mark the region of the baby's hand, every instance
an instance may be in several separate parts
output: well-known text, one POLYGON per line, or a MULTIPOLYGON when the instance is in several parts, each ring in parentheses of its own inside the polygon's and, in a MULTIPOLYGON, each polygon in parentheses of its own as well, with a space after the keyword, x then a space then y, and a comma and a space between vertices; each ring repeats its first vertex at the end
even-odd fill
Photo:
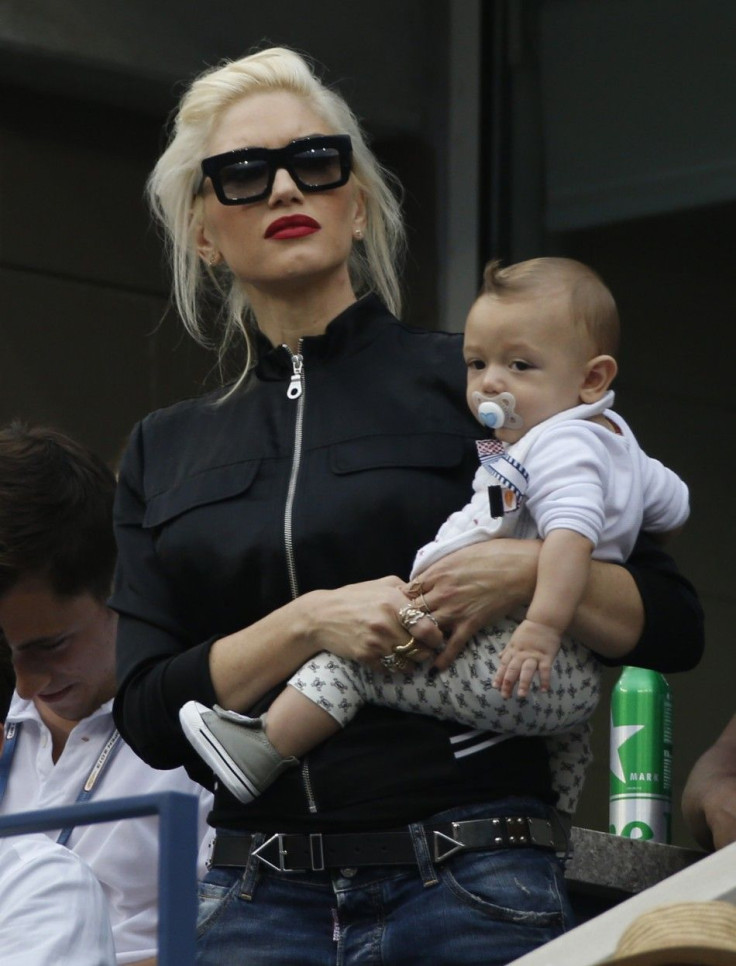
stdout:
POLYGON ((499 689, 504 698, 510 697, 518 679, 517 697, 522 698, 527 696, 534 676, 538 672, 541 691, 548 691, 552 664, 560 648, 561 636, 557 630, 547 625, 525 619, 515 631, 499 658, 500 666, 492 685, 499 689))

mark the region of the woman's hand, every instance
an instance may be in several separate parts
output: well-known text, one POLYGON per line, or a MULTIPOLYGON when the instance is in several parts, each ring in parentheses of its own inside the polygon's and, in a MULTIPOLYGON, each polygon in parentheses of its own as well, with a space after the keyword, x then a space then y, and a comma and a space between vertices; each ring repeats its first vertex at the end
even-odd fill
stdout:
POLYGON ((448 667, 470 638, 482 628, 531 600, 535 584, 540 543, 533 540, 496 539, 474 544, 446 556, 430 566, 418 579, 404 586, 417 604, 426 607, 436 620, 446 637, 446 646, 435 662, 436 667, 442 669, 448 667))
POLYGON ((324 651, 380 669, 382 659, 396 654, 395 647, 406 645, 412 637, 421 646, 404 656, 413 661, 420 662, 436 655, 443 647, 443 637, 435 622, 425 618, 408 630, 402 624, 399 611, 411 603, 404 591, 405 583, 396 575, 330 590, 313 591, 297 598, 253 624, 214 642, 209 653, 210 671, 218 703, 223 707, 241 711, 250 707, 273 687, 282 683, 317 652, 324 651))
POLYGON ((315 646, 315 651, 325 650, 347 659, 379 667, 382 658, 392 655, 396 646, 404 646, 413 636, 419 648, 411 656, 411 660, 422 661, 440 651, 444 645, 443 636, 436 623, 428 618, 423 618, 410 626, 402 619, 400 611, 411 603, 405 592, 405 584, 399 577, 391 576, 351 585, 334 590, 313 592, 299 599, 307 606, 310 617, 310 634, 315 646))

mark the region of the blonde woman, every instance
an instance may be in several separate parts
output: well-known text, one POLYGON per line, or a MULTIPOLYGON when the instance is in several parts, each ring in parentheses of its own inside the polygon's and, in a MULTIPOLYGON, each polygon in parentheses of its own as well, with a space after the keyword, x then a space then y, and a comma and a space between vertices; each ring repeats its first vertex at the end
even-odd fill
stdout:
MULTIPOLYGON (((420 331, 401 324, 398 276, 403 234, 398 202, 346 103, 319 80, 304 58, 285 48, 271 48, 215 68, 197 78, 182 99, 171 139, 150 180, 150 198, 170 237, 176 301, 187 329, 221 347, 246 347, 240 376, 217 393, 152 414, 134 429, 121 471, 116 514, 119 566, 112 606, 120 613, 118 727, 143 758, 162 769, 182 764, 206 786, 214 780, 181 732, 178 710, 189 700, 259 714, 307 658, 323 650, 376 667, 409 641, 398 614, 409 602, 407 576, 416 547, 428 541, 451 510, 463 503, 475 471, 477 425, 465 406, 461 335, 420 331), (216 334, 202 326, 204 299, 220 302, 216 334)), ((503 964, 553 937, 571 924, 560 859, 566 841, 556 825, 544 741, 533 737, 505 740, 446 721, 367 707, 346 728, 278 778, 264 796, 245 806, 218 785, 211 822, 217 829, 211 869, 201 886, 198 963, 289 964, 503 964)), ((699 606, 665 557, 647 549, 641 566, 596 565, 573 628, 591 648, 604 639, 625 659, 690 666, 699 657, 699 606)), ((423 575, 421 606, 434 617, 412 643, 413 658, 448 666, 472 633, 531 597, 538 551, 534 541, 496 541, 446 557, 423 575)))

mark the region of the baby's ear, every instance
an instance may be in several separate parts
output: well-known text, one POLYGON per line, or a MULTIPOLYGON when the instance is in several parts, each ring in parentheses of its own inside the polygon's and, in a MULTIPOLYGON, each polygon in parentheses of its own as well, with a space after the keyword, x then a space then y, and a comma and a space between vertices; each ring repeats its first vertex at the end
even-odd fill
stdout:
POLYGON ((588 404, 599 401, 608 390, 617 373, 617 362, 611 355, 599 355, 590 360, 586 365, 584 377, 580 392, 580 401, 588 404))

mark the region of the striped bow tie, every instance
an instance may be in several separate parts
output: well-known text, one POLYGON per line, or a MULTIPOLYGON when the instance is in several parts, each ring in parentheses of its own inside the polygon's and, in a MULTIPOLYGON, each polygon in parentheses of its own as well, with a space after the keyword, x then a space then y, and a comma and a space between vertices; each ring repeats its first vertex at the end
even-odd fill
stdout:
POLYGON ((492 516, 497 516, 519 509, 523 501, 528 486, 529 476, 523 465, 507 453, 502 442, 494 438, 475 441, 481 464, 496 482, 496 486, 489 488, 492 516), (496 487, 500 487, 501 493, 490 493, 496 487))

